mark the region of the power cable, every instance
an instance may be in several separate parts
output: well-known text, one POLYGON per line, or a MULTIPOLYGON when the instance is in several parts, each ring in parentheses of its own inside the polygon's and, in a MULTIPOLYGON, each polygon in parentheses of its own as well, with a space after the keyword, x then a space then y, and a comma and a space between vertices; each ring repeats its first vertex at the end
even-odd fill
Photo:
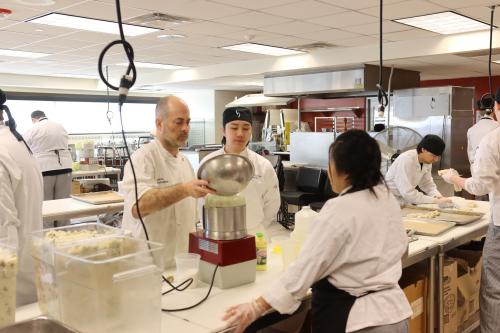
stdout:
POLYGON ((379 81, 376 86, 378 90, 377 96, 379 105, 378 106, 378 110, 379 116, 383 116, 388 103, 388 97, 386 92, 383 87, 383 0, 380 0, 379 17, 379 81))

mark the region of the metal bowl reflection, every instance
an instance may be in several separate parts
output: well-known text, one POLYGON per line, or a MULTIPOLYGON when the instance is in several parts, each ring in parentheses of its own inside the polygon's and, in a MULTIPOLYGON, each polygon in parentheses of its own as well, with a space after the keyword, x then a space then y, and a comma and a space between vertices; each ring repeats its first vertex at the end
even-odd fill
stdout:
POLYGON ((209 187, 215 189, 218 195, 223 195, 227 196, 236 194, 242 191, 248 184, 254 176, 254 169, 252 164, 249 159, 243 156, 234 154, 222 154, 209 159, 200 165, 197 174, 199 179, 207 180, 209 183, 209 187))

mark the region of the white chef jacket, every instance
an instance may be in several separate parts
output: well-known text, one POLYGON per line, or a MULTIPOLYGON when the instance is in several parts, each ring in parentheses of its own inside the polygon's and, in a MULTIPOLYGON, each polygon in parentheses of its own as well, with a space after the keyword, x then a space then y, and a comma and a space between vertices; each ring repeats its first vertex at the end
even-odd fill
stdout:
POLYGON ((17 240, 18 251, 17 298, 17 305, 19 306, 36 302, 36 290, 34 282, 34 272, 31 251, 31 233, 42 229, 42 219, 43 185, 41 173, 34 158, 28 151, 23 142, 19 142, 12 134, 9 129, 0 122, 0 238, 7 237, 17 240))
POLYGON ((489 193, 490 208, 493 222, 496 226, 500 226, 500 127, 498 127, 486 135, 481 141, 475 157, 474 167, 474 171, 471 178, 469 178, 465 181, 464 188, 470 193, 477 195, 484 195, 489 193))
POLYGON ((413 204, 434 203, 438 200, 433 196, 441 195, 434 182, 432 176, 432 164, 420 164, 418 160, 418 154, 416 148, 403 153, 397 157, 390 167, 385 177, 387 185, 396 198, 403 204, 413 204), (419 192, 416 188, 417 186, 427 194, 419 192))
MULTIPOLYGON (((176 158, 166 150, 157 139, 140 148, 132 155, 132 159, 137 179, 138 193, 139 199, 147 190, 167 187, 191 181, 195 178, 193 170, 187 158, 179 152, 176 158)), ((173 266, 175 254, 188 252, 188 245, 189 233, 195 230, 195 226, 198 221, 196 209, 196 199, 188 197, 172 205, 143 217, 151 241, 158 242, 164 245, 163 253, 165 268, 173 266)), ((124 214, 122 224, 123 228, 132 232, 135 237, 145 238, 140 220, 132 217, 132 208, 135 203, 135 196, 133 175, 128 162, 125 167, 122 188, 125 195, 124 206, 124 214)))
MULTIPOLYGON (((269 160, 247 148, 245 148, 240 154, 250 160, 254 168, 254 176, 245 189, 240 194, 244 196, 246 201, 246 225, 248 233, 254 235, 258 232, 262 232, 267 236, 266 230, 276 218, 281 202, 277 176, 269 160)), ((202 163, 215 156, 224 154, 225 150, 223 148, 207 155, 201 162, 202 163)), ((205 199, 200 199, 200 209, 201 209, 205 199)))
POLYGON ((65 129, 61 125, 46 118, 44 118, 34 124, 23 136, 26 142, 30 147, 37 161, 42 172, 63 169, 72 169, 72 160, 70 152, 68 148, 68 135, 65 129), (59 157, 58 157, 55 150, 59 151, 59 157))
POLYGON ((482 138, 487 134, 498 127, 499 123, 489 116, 484 116, 474 125, 468 129, 467 134, 467 140, 468 144, 467 149, 468 157, 472 170, 472 165, 474 164, 475 156, 476 152, 478 148, 482 138))
POLYGON ((402 272, 401 259, 407 248, 408 240, 402 221, 400 207, 397 201, 384 185, 379 185, 374 188, 377 198, 368 190, 345 194, 327 201, 317 217, 311 222, 311 232, 303 246, 297 260, 290 265, 286 272, 263 294, 263 298, 274 308, 281 313, 292 313, 299 307, 300 301, 315 282, 327 277, 329 282, 336 287, 358 297, 369 291, 379 290, 356 299, 348 318, 346 332, 353 332, 367 327, 393 324, 410 317, 413 311, 398 283, 402 272))

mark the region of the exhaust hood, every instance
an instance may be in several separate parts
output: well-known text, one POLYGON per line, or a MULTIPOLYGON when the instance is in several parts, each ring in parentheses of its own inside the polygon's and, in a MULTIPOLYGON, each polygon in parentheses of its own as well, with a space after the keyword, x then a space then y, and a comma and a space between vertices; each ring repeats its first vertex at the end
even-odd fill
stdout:
POLYGON ((286 106, 296 98, 284 97, 274 97, 266 96, 263 94, 248 94, 225 105, 225 107, 238 107, 236 106, 244 107, 267 106, 286 106))
MULTIPOLYGON (((267 96, 287 96, 316 95, 321 94, 340 95, 348 93, 356 93, 373 92, 377 90, 376 85, 378 83, 379 73, 378 66, 372 65, 364 65, 359 68, 309 73, 289 74, 273 75, 265 76, 264 81, 264 94, 267 96)), ((391 86, 391 90, 419 87, 420 83, 420 76, 419 72, 394 68, 391 86)), ((383 67, 384 83, 384 87, 387 91, 387 84, 391 68, 383 67)))

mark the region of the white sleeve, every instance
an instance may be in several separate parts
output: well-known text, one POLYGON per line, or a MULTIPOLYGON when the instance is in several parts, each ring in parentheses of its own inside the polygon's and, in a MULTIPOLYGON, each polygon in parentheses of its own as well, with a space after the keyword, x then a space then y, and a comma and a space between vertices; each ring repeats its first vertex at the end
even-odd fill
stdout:
POLYGON ((2 160, 0 162, 0 227, 5 231, 8 226, 13 226, 20 227, 20 222, 17 209, 15 202, 14 192, 20 180, 21 176, 20 172, 13 163, 10 163, 4 159, 4 155, 1 155, 2 160))
POLYGON ((312 228, 311 233, 302 248, 296 261, 292 263, 277 281, 273 283, 270 287, 262 296, 266 301, 269 304, 280 313, 292 313, 301 305, 301 300, 306 294, 313 283, 329 275, 337 269, 339 265, 337 258, 345 243, 349 236, 347 228, 343 227, 343 223, 352 221, 331 221, 336 217, 328 216, 324 216, 320 214, 311 224, 312 228))
MULTIPOLYGON (((496 184, 500 181, 499 176, 500 171, 499 168, 499 158, 500 152, 497 147, 494 146, 499 144, 490 140, 486 140, 483 139, 480 144, 476 154, 476 157, 472 174, 472 177, 466 180, 464 185, 466 190, 470 193, 476 195, 483 195, 487 194, 493 190, 496 184)), ((488 136, 489 139, 492 138, 497 138, 497 136, 488 136)))
POLYGON ((28 146, 31 147, 32 147, 33 141, 33 128, 29 128, 23 135, 23 138, 28 146))
POLYGON ((474 160, 474 158, 476 147, 473 147, 471 141, 471 137, 470 128, 467 132, 467 152, 469 161, 471 164, 474 160))
MULTIPOLYGON (((144 154, 132 154, 132 160, 136 176, 138 197, 140 199, 148 190, 158 187, 155 178, 155 168, 153 160, 150 156, 144 156, 144 154)), ((122 187, 124 193, 125 201, 124 209, 131 210, 136 201, 134 179, 130 162, 127 162, 125 166, 122 187)))
POLYGON ((411 184, 410 180, 409 175, 414 172, 412 164, 405 160, 403 163, 399 163, 400 170, 397 171, 394 178, 395 184, 401 196, 406 202, 414 204, 435 203, 436 199, 431 196, 425 194, 418 191, 415 185, 411 184))
POLYGON ((432 170, 430 167, 429 170, 425 172, 419 184, 418 185, 422 191, 424 191, 428 196, 433 197, 437 196, 442 194, 437 190, 437 187, 432 177, 432 170))
POLYGON ((263 200, 264 224, 267 228, 271 222, 276 220, 277 213, 279 209, 281 204, 281 200, 279 188, 279 184, 277 176, 269 162, 269 166, 265 170, 264 179, 265 191, 264 189, 262 200, 263 200))

